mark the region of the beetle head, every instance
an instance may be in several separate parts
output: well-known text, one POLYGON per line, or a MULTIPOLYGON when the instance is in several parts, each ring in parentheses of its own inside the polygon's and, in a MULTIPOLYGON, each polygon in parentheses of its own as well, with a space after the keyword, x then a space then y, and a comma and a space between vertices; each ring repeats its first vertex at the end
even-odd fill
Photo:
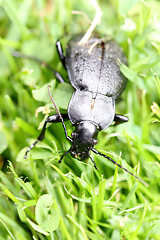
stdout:
POLYGON ((79 158, 82 160, 83 160, 89 157, 89 152, 97 142, 98 129, 96 125, 89 121, 85 121, 83 122, 79 122, 81 123, 77 124, 75 130, 71 135, 73 139, 73 141, 70 153, 73 157, 79 158))

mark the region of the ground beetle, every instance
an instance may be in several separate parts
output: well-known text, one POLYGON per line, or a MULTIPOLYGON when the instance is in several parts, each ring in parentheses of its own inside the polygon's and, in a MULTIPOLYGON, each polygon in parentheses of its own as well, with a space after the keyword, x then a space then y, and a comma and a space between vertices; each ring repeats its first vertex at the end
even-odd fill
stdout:
MULTIPOLYGON (((128 118, 121 115, 115 114, 115 101, 120 95, 124 89, 126 84, 126 79, 121 73, 119 65, 121 62, 126 64, 126 60, 120 47, 112 40, 104 41, 98 38, 94 37, 88 40, 84 45, 80 45, 79 42, 82 36, 80 35, 73 37, 69 42, 66 51, 66 56, 64 56, 62 46, 59 39, 56 44, 57 50, 61 61, 69 76, 70 81, 75 90, 68 107, 68 114, 60 114, 49 91, 50 96, 56 108, 57 114, 48 117, 45 122, 42 130, 37 140, 26 150, 25 158, 27 157, 27 153, 40 141, 44 139, 46 127, 47 123, 53 123, 62 122, 66 137, 72 144, 69 150, 62 155, 59 161, 59 164, 68 153, 73 157, 83 161, 89 157, 93 163, 96 169, 98 169, 93 159, 90 155, 90 151, 100 155, 106 158, 138 179, 144 184, 147 185, 143 180, 133 174, 106 155, 95 149, 94 146, 97 142, 97 136, 100 131, 105 129, 114 121, 118 123, 128 122, 128 118), (71 137, 68 136, 64 120, 69 119, 76 129, 71 135, 71 137)), ((61 75, 53 69, 53 71, 56 77, 60 82, 64 81, 61 75)), ((41 63, 44 62, 37 60, 41 63)))

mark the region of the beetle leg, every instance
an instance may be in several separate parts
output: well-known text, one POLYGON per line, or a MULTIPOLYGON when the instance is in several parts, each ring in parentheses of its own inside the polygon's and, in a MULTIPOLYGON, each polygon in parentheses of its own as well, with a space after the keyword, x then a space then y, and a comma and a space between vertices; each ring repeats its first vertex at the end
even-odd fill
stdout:
MULTIPOLYGON (((45 136, 46 127, 47 123, 54 123, 61 122, 61 120, 58 114, 54 115, 52 115, 47 118, 44 124, 41 132, 39 136, 35 142, 31 145, 30 145, 25 154, 24 158, 26 159, 27 157, 28 152, 35 146, 38 142, 43 140, 45 136)), ((68 119, 68 114, 62 114, 64 119, 68 119)))
POLYGON ((117 114, 116 113, 113 121, 120 123, 128 122, 129 118, 128 120, 128 117, 121 115, 117 114))
POLYGON ((59 40, 56 42, 56 46, 59 57, 65 69, 66 69, 65 61, 65 57, 63 53, 63 50, 61 42, 59 40))

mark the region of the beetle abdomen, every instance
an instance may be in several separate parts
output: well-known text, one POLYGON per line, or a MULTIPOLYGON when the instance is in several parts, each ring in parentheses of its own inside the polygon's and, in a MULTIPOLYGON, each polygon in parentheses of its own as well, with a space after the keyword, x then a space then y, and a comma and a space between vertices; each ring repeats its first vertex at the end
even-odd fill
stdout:
POLYGON ((80 46, 79 44, 80 36, 78 38, 71 40, 68 46, 66 54, 66 65, 70 80, 72 85, 75 89, 96 92, 104 95, 109 96, 116 98, 120 95, 124 88, 126 83, 126 79, 125 78, 120 71, 119 62, 123 62, 126 63, 126 60, 120 47, 112 40, 106 42, 102 42, 99 38, 90 39, 85 45, 80 46))

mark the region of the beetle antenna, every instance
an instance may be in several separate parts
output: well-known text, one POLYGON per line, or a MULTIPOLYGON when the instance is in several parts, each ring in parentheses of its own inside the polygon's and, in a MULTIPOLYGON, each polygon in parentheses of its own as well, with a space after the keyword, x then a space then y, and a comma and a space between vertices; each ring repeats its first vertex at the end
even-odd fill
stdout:
POLYGON ((41 65, 45 67, 50 70, 61 83, 65 81, 64 80, 60 73, 58 72, 47 63, 43 61, 36 57, 32 56, 26 55, 17 51, 13 51, 12 54, 14 57, 28 59, 32 60, 39 63, 41 65))
POLYGON ((127 172, 131 175, 133 176, 141 182, 146 186, 148 187, 149 185, 140 178, 135 175, 125 168, 123 167, 115 161, 106 155, 93 148, 91 150, 96 154, 98 154, 106 158, 113 163, 119 167, 127 172))
POLYGON ((54 100, 51 94, 49 88, 52 86, 48 85, 48 92, 51 100, 53 104, 60 119, 62 123, 62 125, 64 129, 65 135, 67 139, 68 140, 72 142, 73 142, 72 138, 69 137, 67 131, 66 126, 64 122, 63 118, 59 110, 56 105, 54 100))

